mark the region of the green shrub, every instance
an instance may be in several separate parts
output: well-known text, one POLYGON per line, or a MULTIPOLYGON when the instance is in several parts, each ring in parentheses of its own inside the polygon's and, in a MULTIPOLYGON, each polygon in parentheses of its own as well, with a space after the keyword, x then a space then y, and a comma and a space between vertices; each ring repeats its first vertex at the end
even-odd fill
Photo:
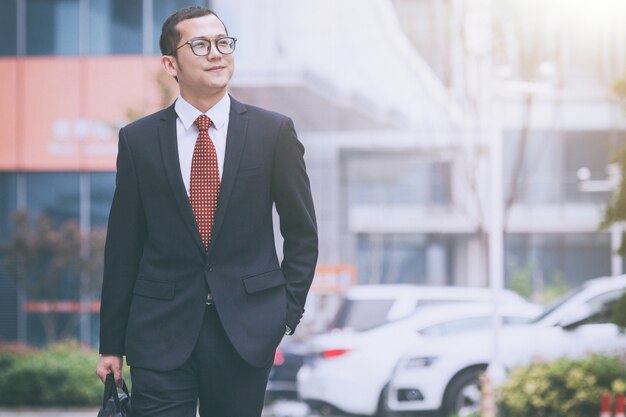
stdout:
POLYGON ((68 341, 53 345, 47 349, 41 351, 27 348, 3 347, 0 351, 0 406, 58 406, 97 405, 102 401, 103 386, 95 374, 95 368, 98 357, 97 352, 81 347, 77 342, 68 341))
POLYGON ((605 392, 622 393, 626 390, 626 364, 623 357, 594 354, 582 359, 572 359, 564 358, 545 363, 539 362, 514 369, 498 391, 498 403, 499 417, 585 417, 598 415, 601 394, 605 392))

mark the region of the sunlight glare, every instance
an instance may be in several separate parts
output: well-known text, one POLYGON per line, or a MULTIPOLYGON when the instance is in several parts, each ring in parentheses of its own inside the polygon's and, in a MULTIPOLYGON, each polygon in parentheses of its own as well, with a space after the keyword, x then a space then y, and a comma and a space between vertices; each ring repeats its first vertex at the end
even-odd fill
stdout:
POLYGON ((596 30, 600 28, 609 26, 613 28, 623 26, 626 19, 626 0, 597 0, 593 1, 585 0, 554 0, 553 5, 555 13, 562 13, 567 23, 579 27, 583 27, 596 30))

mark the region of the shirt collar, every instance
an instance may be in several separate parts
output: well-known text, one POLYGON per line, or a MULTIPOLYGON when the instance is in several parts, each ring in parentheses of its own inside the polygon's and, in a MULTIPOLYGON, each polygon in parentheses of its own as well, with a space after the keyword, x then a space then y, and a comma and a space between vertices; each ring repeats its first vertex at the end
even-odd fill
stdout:
MULTIPOLYGON (((230 96, 226 93, 223 98, 205 113, 213 122, 213 127, 219 131, 224 126, 228 119, 230 108, 230 96)), ((175 110, 183 125, 186 130, 190 129, 201 112, 190 104, 181 96, 179 96, 175 104, 175 110)))

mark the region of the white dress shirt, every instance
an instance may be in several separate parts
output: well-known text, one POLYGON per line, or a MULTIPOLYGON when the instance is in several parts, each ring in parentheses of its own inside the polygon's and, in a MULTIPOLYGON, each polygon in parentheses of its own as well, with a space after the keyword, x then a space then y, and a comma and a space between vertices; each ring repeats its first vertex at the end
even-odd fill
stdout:
MULTIPOLYGON (((196 140, 199 132, 194 122, 202 113, 181 97, 178 97, 175 104, 175 111, 178 116, 176 124, 177 138, 177 143, 181 173, 188 196, 190 191, 190 181, 192 158, 196 140)), ((213 122, 213 126, 209 127, 209 135, 216 149, 220 181, 222 177, 226 143, 226 139, 229 121, 230 101, 229 95, 225 94, 224 98, 217 103, 205 113, 213 122)))

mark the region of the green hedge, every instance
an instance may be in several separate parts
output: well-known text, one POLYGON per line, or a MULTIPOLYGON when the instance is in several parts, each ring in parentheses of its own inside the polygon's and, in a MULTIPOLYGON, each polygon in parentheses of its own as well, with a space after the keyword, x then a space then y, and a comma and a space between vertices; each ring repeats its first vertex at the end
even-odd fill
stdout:
POLYGON ((0 406, 98 406, 102 400, 103 386, 95 374, 95 367, 97 363, 98 356, 97 352, 83 348, 77 342, 69 341, 54 345, 45 350, 36 350, 31 348, 10 346, 0 347, 0 406))
POLYGON ((498 391, 498 417, 582 417, 597 416, 599 412, 601 394, 605 392, 622 393, 626 390, 626 361, 624 357, 595 354, 583 359, 570 359, 564 358, 544 363, 540 362, 514 369, 498 391))

